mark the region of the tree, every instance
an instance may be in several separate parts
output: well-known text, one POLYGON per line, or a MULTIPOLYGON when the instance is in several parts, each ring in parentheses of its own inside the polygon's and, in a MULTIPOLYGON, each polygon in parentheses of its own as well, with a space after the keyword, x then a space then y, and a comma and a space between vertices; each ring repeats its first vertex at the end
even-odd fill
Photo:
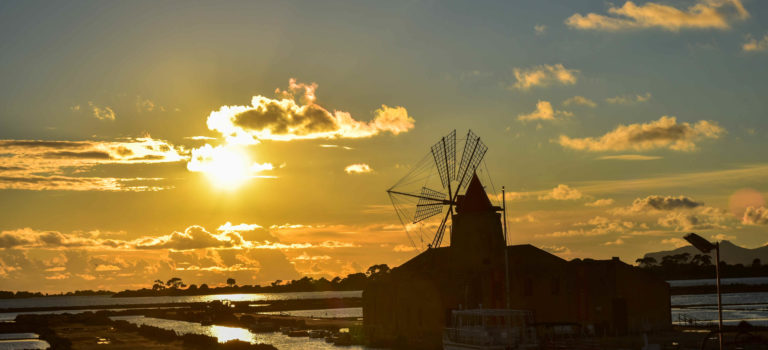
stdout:
POLYGON ((760 268, 761 266, 761 260, 759 258, 755 258, 751 264, 752 268, 760 268))
POLYGON ((163 281, 158 279, 159 280, 155 280, 153 285, 152 288, 153 291, 159 291, 165 289, 165 286, 163 281))
POLYGON ((182 279, 177 277, 173 277, 166 282, 166 286, 173 289, 177 289, 182 288, 187 286, 182 282, 182 279))
POLYGON ((281 285, 283 281, 281 280, 277 280, 271 283, 272 288, 273 287, 275 287, 281 285))
POLYGON ((388 273, 391 269, 385 264, 376 264, 378 265, 373 265, 369 267, 366 273, 369 277, 376 277, 380 275, 388 273))
POLYGON ((226 280, 226 284, 230 287, 232 287, 236 286, 236 281, 235 279, 230 277, 226 280))
POLYGON ((656 258, 650 257, 642 257, 644 258, 640 258, 636 259, 636 263, 641 266, 644 267, 650 267, 656 264, 657 262, 656 258))

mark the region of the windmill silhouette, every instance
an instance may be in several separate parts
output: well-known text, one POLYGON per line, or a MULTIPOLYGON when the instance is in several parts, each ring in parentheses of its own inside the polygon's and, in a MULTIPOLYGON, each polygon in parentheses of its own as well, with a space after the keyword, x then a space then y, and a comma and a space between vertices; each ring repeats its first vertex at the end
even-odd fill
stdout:
POLYGON ((429 153, 402 178, 387 191, 394 208, 414 248, 419 249, 441 247, 448 221, 453 218, 455 208, 460 195, 468 186, 488 149, 486 145, 470 129, 467 134, 457 168, 457 144, 456 131, 454 130, 432 146, 429 153), (439 223, 430 220, 444 213, 439 223))

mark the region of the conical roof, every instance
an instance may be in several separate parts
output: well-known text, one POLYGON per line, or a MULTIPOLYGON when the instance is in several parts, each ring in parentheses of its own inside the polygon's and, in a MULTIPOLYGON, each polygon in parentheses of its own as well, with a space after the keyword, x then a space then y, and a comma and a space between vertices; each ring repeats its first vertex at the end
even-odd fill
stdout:
POLYGON ((461 213, 468 212, 475 212, 492 211, 493 207, 476 173, 475 172, 470 182, 464 195, 460 196, 457 207, 457 212, 461 213))

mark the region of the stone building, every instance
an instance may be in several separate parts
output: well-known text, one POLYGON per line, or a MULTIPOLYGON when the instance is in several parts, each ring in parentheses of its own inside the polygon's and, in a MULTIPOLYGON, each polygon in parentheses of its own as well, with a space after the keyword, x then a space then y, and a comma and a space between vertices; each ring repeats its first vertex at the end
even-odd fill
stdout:
POLYGON ((507 303, 504 256, 507 252, 510 284, 509 295, 510 308, 532 311, 538 324, 579 324, 585 331, 599 335, 618 335, 670 328, 671 324, 669 287, 667 283, 615 258, 610 260, 579 260, 567 261, 531 245, 505 246, 499 208, 492 206, 479 180, 474 176, 464 196, 458 197, 449 246, 428 249, 392 271, 389 275, 372 283, 363 292, 364 329, 368 338, 373 344, 399 345, 411 348, 440 348, 443 328, 447 325, 451 310, 463 308, 505 308, 507 303))

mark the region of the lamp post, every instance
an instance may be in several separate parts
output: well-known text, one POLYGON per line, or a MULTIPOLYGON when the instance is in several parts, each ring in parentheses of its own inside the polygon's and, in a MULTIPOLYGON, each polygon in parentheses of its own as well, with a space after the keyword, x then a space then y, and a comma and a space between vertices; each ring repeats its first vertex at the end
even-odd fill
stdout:
POLYGON ((684 238, 688 242, 703 253, 707 254, 714 249, 716 253, 716 286, 718 302, 719 338, 719 349, 723 350, 723 335, 722 308, 721 297, 720 278, 719 267, 720 257, 719 242, 713 243, 694 233, 690 233, 684 236, 684 238))

